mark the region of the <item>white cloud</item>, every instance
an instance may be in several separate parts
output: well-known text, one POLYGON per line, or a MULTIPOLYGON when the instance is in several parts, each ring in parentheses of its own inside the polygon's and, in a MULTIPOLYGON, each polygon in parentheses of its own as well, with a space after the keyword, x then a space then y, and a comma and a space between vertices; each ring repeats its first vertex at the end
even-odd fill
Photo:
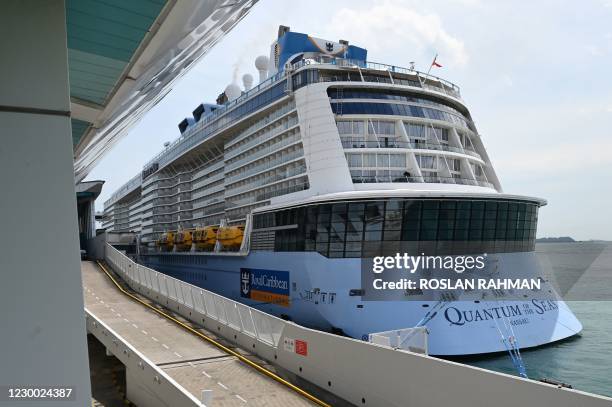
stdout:
POLYGON ((434 13, 421 13, 416 11, 404 2, 397 0, 383 0, 368 8, 341 8, 330 22, 329 30, 335 32, 343 38, 348 37, 356 44, 367 44, 367 48, 379 55, 390 51, 396 53, 409 54, 411 59, 420 56, 424 58, 432 58, 435 51, 439 54, 438 60, 442 65, 463 66, 467 64, 468 58, 463 41, 448 33, 444 28, 440 17, 434 13))
POLYGON ((587 52, 593 56, 601 56, 604 54, 600 47, 599 47, 595 45, 591 44, 592 45, 588 45, 585 47, 587 52))
POLYGON ((512 87, 514 84, 514 82, 512 78, 509 74, 503 74, 501 78, 501 80, 502 84, 506 87, 512 87))
POLYGON ((479 6, 483 4, 481 0, 452 0, 452 3, 456 3, 462 6, 467 6, 472 7, 479 6))

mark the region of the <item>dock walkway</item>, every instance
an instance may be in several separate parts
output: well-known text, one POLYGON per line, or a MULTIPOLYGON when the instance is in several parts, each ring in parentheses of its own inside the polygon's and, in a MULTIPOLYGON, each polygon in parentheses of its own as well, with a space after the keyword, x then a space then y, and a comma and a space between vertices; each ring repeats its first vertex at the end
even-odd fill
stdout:
POLYGON ((82 273, 85 307, 126 340, 198 399, 201 399, 203 390, 212 390, 212 406, 312 406, 311 402, 295 392, 243 363, 233 356, 204 341, 172 322, 121 293, 105 273, 94 262, 82 262, 82 273))

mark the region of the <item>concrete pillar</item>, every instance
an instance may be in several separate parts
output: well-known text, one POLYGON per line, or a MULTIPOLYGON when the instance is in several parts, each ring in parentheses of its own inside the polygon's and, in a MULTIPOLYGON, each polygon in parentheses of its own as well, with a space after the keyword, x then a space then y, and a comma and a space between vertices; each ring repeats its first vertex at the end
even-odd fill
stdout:
MULTIPOLYGON (((63 0, 5 0, 0 3, 0 303, 2 325, 0 337, 0 385, 45 386, 74 386, 74 401, 44 401, 49 406, 83 406, 91 404, 91 396, 80 266, 70 118, 65 5, 63 0)), ((0 405, 13 405, 6 401, 0 401, 0 405)))

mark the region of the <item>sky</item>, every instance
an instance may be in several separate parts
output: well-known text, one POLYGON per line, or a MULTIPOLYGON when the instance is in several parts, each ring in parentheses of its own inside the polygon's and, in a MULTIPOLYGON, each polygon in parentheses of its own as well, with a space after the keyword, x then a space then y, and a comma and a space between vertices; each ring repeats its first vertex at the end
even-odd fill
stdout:
POLYGON ((268 55, 279 25, 289 25, 291 30, 330 40, 345 39, 368 50, 368 60, 406 67, 414 60, 417 69, 426 71, 436 53, 441 67, 431 72, 458 85, 506 193, 540 197, 549 202, 540 210, 538 236, 571 236, 579 240, 597 239, 612 240, 612 23, 612 0, 569 1, 419 0, 328 1, 314 0, 260 0, 248 15, 185 75, 174 86, 173 90, 156 106, 99 162, 86 179, 105 179, 105 185, 96 205, 100 211, 104 201, 120 186, 142 170, 142 166, 163 148, 163 143, 179 137, 178 123, 201 102, 213 102, 230 82, 248 72, 257 78, 254 60, 258 55, 268 55))

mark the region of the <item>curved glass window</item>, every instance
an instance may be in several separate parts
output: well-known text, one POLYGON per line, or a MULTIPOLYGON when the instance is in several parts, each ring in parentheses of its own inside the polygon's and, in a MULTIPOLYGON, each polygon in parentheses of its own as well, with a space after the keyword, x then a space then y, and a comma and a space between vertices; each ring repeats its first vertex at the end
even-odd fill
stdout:
POLYGON ((331 106, 333 113, 338 115, 351 114, 367 114, 394 115, 427 118, 437 120, 444 121, 458 125, 476 132, 475 128, 473 124, 460 114, 451 113, 447 111, 428 107, 416 106, 401 104, 366 102, 347 102, 332 102, 331 106))
POLYGON ((328 88, 327 92, 329 97, 336 100, 347 99, 370 99, 393 100, 432 106, 444 106, 445 108, 453 110, 457 114, 467 117, 467 114, 462 112, 449 102, 438 98, 425 96, 415 96, 410 93, 392 90, 371 89, 359 88, 361 89, 333 88, 328 88))
POLYGON ((535 246, 538 204, 532 202, 496 199, 389 199, 385 200, 367 200, 319 204, 254 215, 254 230, 274 228, 275 238, 275 251, 316 251, 327 257, 369 257, 383 255, 393 255, 398 252, 434 254, 462 254, 533 251, 535 246))

